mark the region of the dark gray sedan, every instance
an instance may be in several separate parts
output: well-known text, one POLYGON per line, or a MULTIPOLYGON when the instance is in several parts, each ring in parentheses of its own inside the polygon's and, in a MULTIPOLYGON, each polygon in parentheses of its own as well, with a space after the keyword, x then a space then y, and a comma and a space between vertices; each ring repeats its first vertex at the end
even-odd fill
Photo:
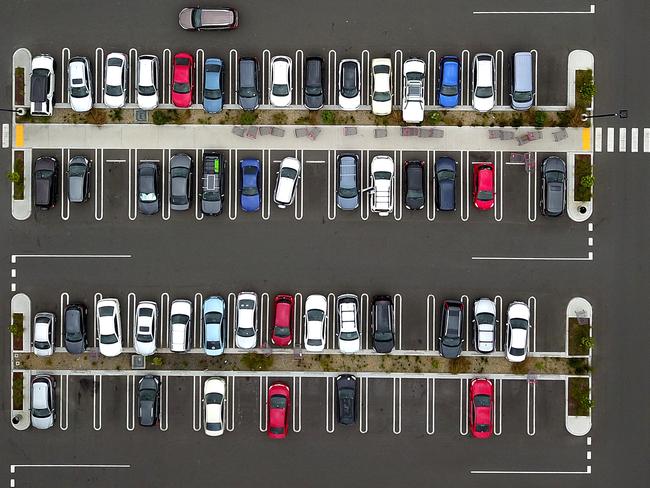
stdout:
POLYGON ((145 215, 151 215, 157 213, 160 208, 158 185, 158 167, 157 163, 148 161, 138 163, 138 208, 139 212, 145 215))
POLYGON ((138 387, 138 415, 140 426, 152 426, 156 424, 158 420, 160 407, 159 403, 160 383, 159 376, 147 375, 140 379, 138 387))
POLYGON ((191 196, 191 173, 192 159, 188 154, 180 153, 173 156, 170 161, 170 208, 173 210, 182 211, 190 208, 191 196))
POLYGON ((90 196, 90 176, 91 162, 84 156, 78 155, 72 157, 69 161, 67 175, 68 198, 71 203, 81 203, 87 200, 90 196))
POLYGON ((359 194, 360 190, 359 186, 358 173, 359 159, 357 155, 353 154, 342 154, 338 156, 337 167, 338 176, 337 183, 337 192, 336 199, 338 207, 343 210, 355 210, 359 205, 359 194))
POLYGON ((70 304, 65 308, 64 315, 65 341, 65 347, 68 352, 72 354, 80 354, 84 352, 87 346, 86 320, 87 316, 87 308, 82 304, 70 304))
POLYGON ((456 161, 447 156, 438 158, 435 165, 435 183, 436 187, 435 198, 438 210, 445 211, 454 211, 456 208, 455 202, 456 186, 456 161))
POLYGON ((542 167, 542 184, 541 207, 543 215, 552 216, 559 216, 563 214, 566 203, 566 178, 567 174, 566 163, 560 158, 556 156, 551 156, 544 161, 542 167))
POLYGON ((345 425, 350 425, 355 423, 356 419, 357 378, 355 376, 348 374, 336 376, 336 389, 338 404, 338 423, 345 425))
POLYGON ((41 156, 34 163, 34 170, 33 181, 34 187, 34 202, 36 206, 42 209, 48 209, 54 206, 56 203, 58 172, 58 162, 54 157, 46 156, 41 156))
POLYGON ((450 359, 458 358, 460 356, 463 342, 463 306, 462 302, 454 300, 445 300, 442 307, 441 328, 441 334, 439 339, 440 345, 440 354, 444 357, 450 359))
POLYGON ((238 81, 237 93, 238 95, 238 102, 242 109, 250 111, 258 109, 260 101, 260 95, 258 73, 258 64, 256 58, 247 57, 243 57, 239 60, 238 81))

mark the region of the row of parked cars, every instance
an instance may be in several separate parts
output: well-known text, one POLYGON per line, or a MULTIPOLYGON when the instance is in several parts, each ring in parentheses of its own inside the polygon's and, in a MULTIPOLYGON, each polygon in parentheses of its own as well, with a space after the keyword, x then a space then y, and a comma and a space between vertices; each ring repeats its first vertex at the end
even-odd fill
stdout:
MULTIPOLYGON (((219 58, 207 58, 204 62, 203 94, 195 101, 195 60, 193 54, 181 52, 174 55, 172 63, 171 100, 175 107, 188 108, 194 103, 202 103, 206 113, 218 113, 223 109, 224 61, 219 58)), ((408 123, 421 123, 424 117, 426 74, 426 64, 422 59, 412 58, 403 62, 402 102, 401 107, 403 120, 408 123)), ((491 110, 496 105, 496 67, 493 54, 476 54, 472 63, 472 106, 481 113, 491 110)), ((31 115, 51 115, 54 90, 54 58, 44 54, 33 58, 31 80, 31 115)), ((103 86, 104 104, 110 108, 122 108, 127 100, 129 77, 129 59, 124 53, 115 52, 107 55, 105 63, 105 77, 103 86)), ((511 107, 517 110, 528 110, 534 103, 533 60, 530 52, 513 53, 511 67, 511 107)), ((90 62, 86 57, 74 56, 68 62, 68 90, 72 110, 85 113, 93 107, 93 86, 90 62)), ((393 109, 393 88, 392 60, 388 58, 374 58, 371 62, 371 111, 378 116, 389 115, 393 109)), ((153 110, 159 105, 159 58, 154 55, 142 55, 138 57, 136 71, 136 102, 142 110, 153 110)), ((293 60, 287 56, 274 56, 270 62, 268 95, 270 104, 277 107, 291 106, 293 99, 293 60)), ((261 103, 260 70, 258 60, 253 57, 241 57, 238 61, 237 102, 243 110, 256 110, 261 103)), ((440 63, 436 100, 442 108, 453 108, 461 103, 462 78, 460 59, 456 56, 444 56, 440 63)), ((342 59, 338 67, 338 104, 342 110, 357 110, 361 105, 362 71, 360 62, 355 59, 342 59)), ((322 58, 313 56, 305 58, 303 70, 303 97, 305 108, 317 110, 323 107, 325 100, 324 62, 322 58)))

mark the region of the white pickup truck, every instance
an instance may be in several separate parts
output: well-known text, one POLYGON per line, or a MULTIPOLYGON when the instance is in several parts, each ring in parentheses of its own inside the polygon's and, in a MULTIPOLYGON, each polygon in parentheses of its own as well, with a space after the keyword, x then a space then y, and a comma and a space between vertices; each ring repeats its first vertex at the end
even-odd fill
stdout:
POLYGON ((371 211, 377 213, 381 216, 387 216, 393 211, 393 182, 395 169, 393 160, 390 156, 380 155, 374 157, 371 163, 371 211))

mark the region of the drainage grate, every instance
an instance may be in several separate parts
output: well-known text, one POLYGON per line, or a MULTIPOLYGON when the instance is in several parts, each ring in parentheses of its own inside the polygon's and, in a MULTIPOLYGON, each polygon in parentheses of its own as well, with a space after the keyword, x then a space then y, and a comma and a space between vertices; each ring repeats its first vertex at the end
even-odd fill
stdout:
POLYGON ((144 110, 137 108, 139 109, 135 109, 135 121, 138 123, 147 123, 148 121, 148 112, 144 110))
POLYGON ((133 370, 140 370, 145 369, 145 357, 141 355, 133 355, 131 358, 131 366, 133 370))

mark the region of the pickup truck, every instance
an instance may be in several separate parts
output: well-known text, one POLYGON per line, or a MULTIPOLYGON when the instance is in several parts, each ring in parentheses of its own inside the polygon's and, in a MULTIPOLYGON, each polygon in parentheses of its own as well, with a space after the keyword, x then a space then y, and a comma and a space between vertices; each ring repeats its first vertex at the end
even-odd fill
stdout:
POLYGON ((379 155, 374 157, 371 163, 371 180, 372 184, 371 191, 371 211, 381 216, 387 216, 393 211, 393 193, 394 163, 391 157, 383 155, 379 155))
POLYGON ((337 325, 338 327, 337 332, 339 347, 342 353, 354 353, 359 351, 360 347, 360 337, 358 327, 358 296, 351 294, 343 294, 338 297, 336 302, 337 316, 338 320, 337 325))

